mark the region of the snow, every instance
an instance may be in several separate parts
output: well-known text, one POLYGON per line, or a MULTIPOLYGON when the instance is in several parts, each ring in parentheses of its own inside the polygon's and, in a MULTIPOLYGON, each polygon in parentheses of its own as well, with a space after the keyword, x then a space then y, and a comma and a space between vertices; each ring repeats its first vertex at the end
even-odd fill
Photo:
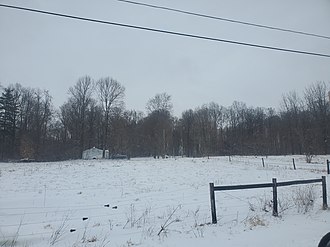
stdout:
MULTIPOLYGON (((271 206, 272 188, 232 191, 216 191, 216 203, 218 223, 214 225, 210 224, 211 220, 209 192, 209 182, 218 185, 227 185, 261 183, 270 183, 275 176, 279 182, 294 180, 320 178, 327 175, 325 162, 330 156, 315 156, 312 164, 306 164, 304 156, 274 156, 264 157, 265 167, 262 166, 261 157, 249 156, 233 156, 229 162, 228 157, 156 159, 150 158, 139 158, 128 160, 81 160, 47 163, 0 163, 0 246, 11 246, 12 241, 16 240, 16 246, 34 247, 49 246, 163 246, 254 246, 285 247, 316 246, 323 235, 330 231, 330 210, 322 210, 322 193, 321 184, 292 186, 278 188, 279 207, 279 217, 273 217, 271 206), (315 197, 310 208, 298 203, 298 196, 310 190, 315 197), (293 170, 292 158, 294 158, 298 170, 293 170)), ((329 180, 326 188, 330 191, 329 180)))

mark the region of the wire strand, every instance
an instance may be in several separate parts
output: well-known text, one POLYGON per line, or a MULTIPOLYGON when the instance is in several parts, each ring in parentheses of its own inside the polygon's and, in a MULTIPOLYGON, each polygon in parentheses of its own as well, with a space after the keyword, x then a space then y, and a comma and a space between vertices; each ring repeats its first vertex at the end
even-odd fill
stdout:
POLYGON ((312 33, 283 28, 272 26, 243 21, 232 19, 214 16, 189 11, 178 9, 162 6, 149 4, 141 2, 138 2, 126 0, 116 0, 116 1, 130 4, 142 6, 152 8, 175 12, 183 14, 195 16, 205 18, 221 21, 229 22, 239 24, 251 26, 259 28, 261 28, 279 31, 292 33, 302 35, 309 36, 326 39, 330 39, 330 36, 323 35, 312 33))
POLYGON ((160 33, 165 34, 178 36, 210 41, 219 42, 237 45, 250 47, 270 50, 291 53, 314 56, 330 58, 330 54, 317 53, 313 52, 283 48, 271 46, 262 45, 231 40, 222 39, 211 37, 179 32, 176 32, 162 29, 158 29, 141 26, 120 23, 94 19, 58 13, 22 7, 10 5, 0 4, 0 8, 1 7, 20 10, 37 13, 54 16, 85 21, 102 24, 117 26, 121 27, 147 31, 160 33))

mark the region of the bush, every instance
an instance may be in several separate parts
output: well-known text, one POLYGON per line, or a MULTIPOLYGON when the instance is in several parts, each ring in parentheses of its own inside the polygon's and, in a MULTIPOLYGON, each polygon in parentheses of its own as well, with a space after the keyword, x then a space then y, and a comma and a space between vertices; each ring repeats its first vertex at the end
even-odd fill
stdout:
POLYGON ((293 199, 295 204, 298 208, 298 212, 306 213, 310 211, 313 208, 316 196, 315 198, 314 186, 305 186, 303 187, 298 187, 296 191, 293 196, 293 199))
POLYGON ((312 158, 315 156, 311 154, 306 154, 306 162, 310 164, 312 162, 312 158))

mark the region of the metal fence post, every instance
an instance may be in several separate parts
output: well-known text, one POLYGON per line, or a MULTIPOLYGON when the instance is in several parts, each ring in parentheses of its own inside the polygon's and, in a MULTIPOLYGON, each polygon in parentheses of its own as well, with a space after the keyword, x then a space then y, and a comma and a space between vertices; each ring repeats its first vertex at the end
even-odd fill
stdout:
POLYGON ((322 190, 323 194, 322 192, 323 196, 323 208, 325 211, 328 207, 327 202, 327 194, 326 181, 326 177, 324 176, 322 176, 322 190))
POLYGON ((330 161, 328 159, 327 162, 327 174, 330 174, 330 161))
POLYGON ((275 178, 272 179, 273 187, 273 216, 278 216, 278 209, 277 194, 277 179, 275 178))
POLYGON ((217 224, 216 210, 215 201, 214 184, 215 183, 211 183, 209 184, 210 188, 210 196, 211 208, 212 224, 217 224))

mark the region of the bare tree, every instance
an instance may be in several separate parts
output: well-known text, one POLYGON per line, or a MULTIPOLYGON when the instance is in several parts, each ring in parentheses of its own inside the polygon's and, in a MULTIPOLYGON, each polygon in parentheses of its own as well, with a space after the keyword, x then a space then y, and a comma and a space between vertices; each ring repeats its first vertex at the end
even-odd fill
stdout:
POLYGON ((78 118, 77 121, 77 126, 79 130, 80 136, 79 140, 80 148, 80 152, 82 153, 85 147, 86 118, 86 114, 88 109, 88 107, 92 100, 93 86, 93 82, 92 78, 88 76, 84 76, 84 77, 79 78, 77 82, 74 86, 69 88, 69 93, 71 96, 71 102, 74 106, 75 112, 76 113, 78 118))
POLYGON ((195 135, 193 133, 195 121, 195 115, 193 110, 191 109, 189 110, 187 110, 182 113, 181 123, 182 125, 182 139, 183 151, 186 156, 190 157, 194 155, 194 137, 195 135))
POLYGON ((35 126, 33 136, 34 141, 35 145, 36 155, 38 157, 40 157, 40 153, 42 146, 43 148, 47 137, 48 127, 51 120, 52 114, 52 105, 51 101, 52 99, 48 91, 44 91, 36 90, 35 94, 34 95, 34 126, 35 126))
POLYGON ((112 109, 117 108, 122 108, 124 103, 123 104, 123 99, 125 95, 125 87, 121 85, 118 81, 108 77, 99 79, 97 82, 97 86, 98 92, 103 112, 104 117, 103 122, 103 130, 104 132, 102 145, 103 151, 103 159, 105 156, 105 150, 109 148, 108 146, 109 128, 110 114, 112 109))
POLYGON ((148 111, 148 113, 152 113, 154 111, 167 111, 170 113, 172 112, 173 106, 172 102, 171 101, 171 96, 166 93, 162 93, 160 94, 156 94, 153 98, 149 99, 148 104, 147 102, 146 108, 148 111))
POLYGON ((302 146, 304 143, 304 135, 303 131, 301 127, 301 113, 303 109, 303 103, 301 99, 300 99, 295 91, 292 91, 282 96, 282 117, 284 126, 286 126, 287 133, 285 133, 286 138, 290 146, 290 150, 291 154, 302 153, 302 146))
POLYGON ((171 96, 166 93, 157 94, 147 102, 146 109, 148 110, 149 114, 145 122, 149 126, 147 129, 147 134, 149 137, 150 143, 152 146, 153 150, 152 152, 154 156, 159 156, 161 153, 164 157, 165 154, 170 152, 169 146, 172 141, 173 123, 173 119, 171 115, 172 110, 173 106, 171 100, 171 96))
POLYGON ((305 99, 307 107, 308 112, 310 113, 313 118, 314 122, 313 129, 314 135, 316 136, 317 142, 314 146, 319 145, 325 155, 327 152, 328 154, 329 146, 328 142, 330 141, 329 135, 330 129, 329 127, 330 125, 328 121, 329 111, 329 104, 327 100, 328 98, 327 92, 328 92, 326 84, 323 82, 318 82, 306 88, 305 93, 305 99))
POLYGON ((21 157, 28 158, 40 158, 43 149, 45 149, 45 143, 48 136, 48 128, 50 124, 51 120, 53 116, 52 97, 50 96, 49 92, 45 90, 25 88, 18 84, 16 84, 14 88, 17 96, 18 115, 17 120, 17 148, 20 152, 21 157))
POLYGON ((210 118, 211 124, 211 138, 210 136, 212 149, 210 153, 215 154, 220 151, 224 151, 223 142, 224 137, 223 136, 223 126, 224 128, 226 110, 223 106, 219 106, 216 102, 211 102, 208 106, 209 110, 208 110, 210 118))

